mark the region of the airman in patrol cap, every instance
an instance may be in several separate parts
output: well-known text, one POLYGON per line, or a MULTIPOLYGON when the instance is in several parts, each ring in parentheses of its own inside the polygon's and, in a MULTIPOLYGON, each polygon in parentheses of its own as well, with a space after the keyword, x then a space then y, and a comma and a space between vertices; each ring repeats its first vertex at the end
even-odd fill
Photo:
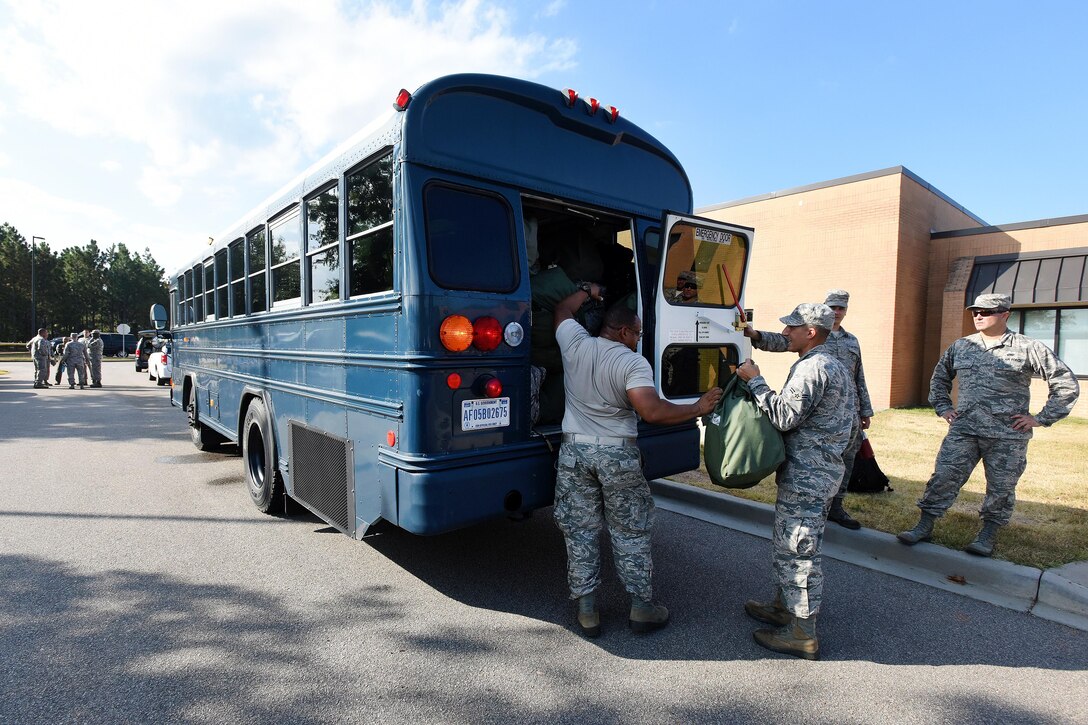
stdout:
MULTIPOLYGON (((846 528, 856 530, 862 525, 845 510, 843 503, 852 473, 854 461, 861 442, 861 431, 869 428, 873 411, 865 379, 862 363, 860 345, 857 337, 843 329, 841 324, 847 313, 850 297, 849 292, 843 289, 831 289, 826 294, 824 304, 830 308, 834 315, 834 322, 823 349, 838 360, 846 370, 853 386, 858 409, 856 413, 859 428, 843 452, 844 473, 837 492, 829 507, 828 519, 846 528)), ((744 334, 752 340, 754 348, 772 352, 785 352, 787 348, 787 338, 781 334, 745 328, 744 334)))
POLYGON ((1015 501, 1015 487, 1026 466, 1026 450, 1034 427, 1049 426, 1068 415, 1079 396, 1079 383, 1069 367, 1042 343, 1007 329, 1012 300, 1004 294, 982 294, 968 307, 977 333, 956 340, 944 353, 933 371, 929 400, 936 413, 951 425, 937 456, 935 469, 918 504, 922 514, 915 528, 898 534, 899 540, 908 546, 931 538, 935 521, 948 510, 980 459, 985 463, 986 493, 980 512, 982 527, 977 537, 963 550, 981 556, 991 556, 999 529, 1010 521, 1015 501), (1050 387, 1047 402, 1037 415, 1029 414, 1031 376, 1041 376, 1050 387), (951 400, 952 380, 958 378, 959 385, 956 405, 951 400))
POLYGON ((827 509, 843 477, 842 455, 857 429, 855 392, 845 368, 827 350, 824 344, 835 323, 835 313, 825 304, 802 303, 781 320, 788 351, 798 353, 799 359, 792 367, 780 393, 772 391, 751 359, 736 369, 739 377, 747 382, 757 404, 783 434, 787 458, 777 471, 777 496, 772 537, 775 596, 771 602, 748 601, 744 607, 750 617, 777 627, 754 632, 757 643, 768 649, 808 659, 818 659, 820 647, 814 630, 822 596, 821 548, 827 509))

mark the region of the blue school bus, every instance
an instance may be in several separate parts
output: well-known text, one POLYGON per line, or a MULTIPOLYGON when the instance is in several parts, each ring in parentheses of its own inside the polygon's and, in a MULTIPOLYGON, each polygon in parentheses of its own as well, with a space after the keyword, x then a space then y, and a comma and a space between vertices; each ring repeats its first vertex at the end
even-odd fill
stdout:
MULTIPOLYGON (((732 373, 749 348, 738 329, 752 229, 693 217, 691 184, 676 157, 652 136, 598 100, 512 78, 466 74, 438 78, 412 93, 402 89, 387 117, 366 128, 215 238, 193 262, 170 277, 174 348, 171 404, 185 410, 194 445, 203 450, 227 441, 238 443, 250 496, 261 511, 278 513, 290 497, 345 534, 360 538, 383 520, 416 534, 437 534, 506 514, 523 514, 552 504, 562 413, 562 373, 551 324, 553 303, 585 281, 604 283, 608 302, 631 305, 645 321, 641 352, 650 360, 662 396, 688 402, 732 373)), ((639 427, 646 477, 660 477, 699 466, 699 429, 693 424, 639 427)), ((587 327, 600 311, 584 310, 587 327)))

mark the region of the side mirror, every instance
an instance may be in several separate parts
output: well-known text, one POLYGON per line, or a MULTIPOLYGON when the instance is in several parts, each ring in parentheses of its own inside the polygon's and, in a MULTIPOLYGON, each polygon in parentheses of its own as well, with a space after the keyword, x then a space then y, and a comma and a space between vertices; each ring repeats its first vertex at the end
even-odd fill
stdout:
POLYGON ((150 320, 153 326, 157 330, 162 330, 166 328, 168 320, 168 316, 165 308, 159 304, 153 304, 150 309, 150 320))

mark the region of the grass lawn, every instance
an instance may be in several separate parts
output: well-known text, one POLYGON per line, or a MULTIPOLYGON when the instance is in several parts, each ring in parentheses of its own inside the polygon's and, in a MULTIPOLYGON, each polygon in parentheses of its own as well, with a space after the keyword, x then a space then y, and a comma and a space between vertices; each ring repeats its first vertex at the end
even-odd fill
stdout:
MULTIPOLYGON (((1000 534, 993 557, 1040 568, 1049 568, 1076 561, 1088 560, 1088 488, 1084 469, 1088 460, 1088 418, 1066 418, 1050 428, 1037 428, 1028 449, 1028 466, 1016 489, 1017 502, 1012 521, 1000 534)), ((894 491, 877 494, 848 494, 845 507, 866 527, 894 534, 913 527, 920 515, 916 504, 931 473, 938 449, 948 426, 928 408, 886 410, 876 415, 868 432, 879 466, 889 478, 894 491)), ((938 521, 934 534, 934 543, 957 549, 972 541, 980 525, 978 513, 986 486, 981 462, 946 516, 938 521)), ((773 476, 750 489, 726 490, 711 484, 704 468, 672 477, 676 481, 773 505, 776 491, 773 476)))

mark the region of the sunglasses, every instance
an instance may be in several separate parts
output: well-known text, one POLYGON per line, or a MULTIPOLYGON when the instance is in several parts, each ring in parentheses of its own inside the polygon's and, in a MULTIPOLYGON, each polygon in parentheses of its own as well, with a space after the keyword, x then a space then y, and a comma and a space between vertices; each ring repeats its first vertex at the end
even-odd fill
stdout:
POLYGON ((687 282, 677 286, 677 289, 697 289, 697 285, 695 283, 687 282))
POLYGON ((1003 314, 1008 311, 1006 310, 980 309, 976 309, 972 311, 973 316, 977 316, 986 317, 991 316, 997 314, 1003 314))

